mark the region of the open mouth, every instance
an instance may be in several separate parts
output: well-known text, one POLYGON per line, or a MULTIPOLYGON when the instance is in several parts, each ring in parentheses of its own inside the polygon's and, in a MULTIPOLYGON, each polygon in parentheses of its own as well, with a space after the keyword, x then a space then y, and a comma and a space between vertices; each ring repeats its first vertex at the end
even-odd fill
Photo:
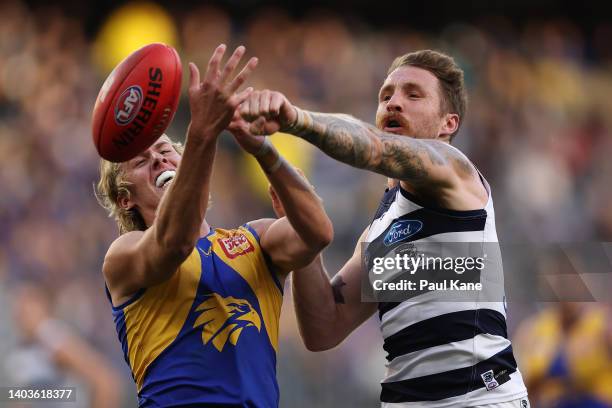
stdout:
POLYGON ((392 132, 397 131, 402 129, 402 126, 399 120, 390 118, 385 121, 384 130, 388 132, 392 132))
POLYGON ((176 170, 165 170, 156 177, 155 183, 156 187, 164 189, 168 186, 169 186, 176 174, 176 170))
POLYGON ((396 120, 389 120, 386 125, 386 127, 391 128, 397 128, 401 127, 400 123, 396 120))

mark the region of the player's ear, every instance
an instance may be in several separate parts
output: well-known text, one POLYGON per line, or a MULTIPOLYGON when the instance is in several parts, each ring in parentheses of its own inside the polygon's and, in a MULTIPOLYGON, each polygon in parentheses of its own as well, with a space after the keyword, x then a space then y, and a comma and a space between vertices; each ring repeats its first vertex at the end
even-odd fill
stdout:
POLYGON ((443 115, 441 127, 438 138, 441 139, 446 139, 450 140, 451 135, 456 132, 459 127, 460 120, 458 114, 454 113, 447 113, 443 115))
POLYGON ((118 197, 117 202, 120 208, 121 208, 128 211, 134 208, 135 205, 129 196, 123 194, 118 197))

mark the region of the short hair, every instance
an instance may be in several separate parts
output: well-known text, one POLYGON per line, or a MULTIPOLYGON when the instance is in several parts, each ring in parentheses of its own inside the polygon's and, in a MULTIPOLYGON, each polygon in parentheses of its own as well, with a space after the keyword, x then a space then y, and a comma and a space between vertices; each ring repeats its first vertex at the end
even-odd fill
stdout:
MULTIPOLYGON (((130 197, 130 192, 128 187, 132 184, 125 179, 125 173, 120 165, 123 163, 115 163, 100 158, 99 172, 100 170, 100 178, 94 189, 94 193, 99 204, 109 213, 109 217, 114 218, 118 226, 120 234, 137 230, 143 231, 147 229, 145 222, 141 214, 135 209, 129 210, 121 207, 118 202, 121 197, 130 197)), ((183 144, 176 142, 172 142, 173 147, 179 154, 183 154, 183 144)))
POLYGON ((403 55, 396 58, 391 65, 386 75, 388 75, 398 68, 405 66, 411 66, 427 70, 437 77, 440 83, 441 99, 441 103, 440 108, 442 113, 456 113, 459 117, 459 125, 456 131, 450 135, 451 141, 457 133, 466 113, 468 100, 467 93, 464 81, 464 71, 458 66, 453 58, 440 52, 432 50, 420 50, 403 55))

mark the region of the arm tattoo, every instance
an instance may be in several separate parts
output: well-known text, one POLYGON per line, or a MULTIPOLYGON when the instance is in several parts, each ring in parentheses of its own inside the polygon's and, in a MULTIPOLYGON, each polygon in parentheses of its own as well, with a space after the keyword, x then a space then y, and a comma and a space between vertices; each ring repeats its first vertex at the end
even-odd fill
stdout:
POLYGON ((345 301, 344 296, 342 293, 342 287, 346 285, 341 276, 335 276, 331 281, 332 291, 335 303, 338 304, 345 304, 345 301))
POLYGON ((426 142, 404 136, 388 134, 373 126, 347 115, 314 113, 297 109, 298 117, 296 123, 283 130, 302 138, 316 146, 329 156, 335 159, 355 167, 374 171, 389 177, 416 183, 422 183, 428 180, 429 173, 428 169, 433 165, 444 166, 446 162, 442 155, 426 142))

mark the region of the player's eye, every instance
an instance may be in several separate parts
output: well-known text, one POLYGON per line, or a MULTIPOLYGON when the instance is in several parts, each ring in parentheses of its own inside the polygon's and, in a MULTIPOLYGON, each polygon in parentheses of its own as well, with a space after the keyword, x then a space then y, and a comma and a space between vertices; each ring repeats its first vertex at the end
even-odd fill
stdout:
POLYGON ((162 155, 171 153, 171 150, 167 149, 166 149, 164 150, 163 150, 160 152, 162 155))
POLYGON ((135 167, 140 167, 145 164, 146 160, 145 159, 141 159, 139 160, 135 163, 135 167))
POLYGON ((389 95, 385 95, 380 99, 383 101, 389 101, 391 98, 391 96, 389 95))

